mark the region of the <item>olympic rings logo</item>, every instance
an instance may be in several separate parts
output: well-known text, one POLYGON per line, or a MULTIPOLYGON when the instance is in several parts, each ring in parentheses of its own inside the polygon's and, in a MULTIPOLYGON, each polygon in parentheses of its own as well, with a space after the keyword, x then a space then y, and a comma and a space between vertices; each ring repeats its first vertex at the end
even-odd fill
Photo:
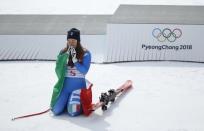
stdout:
POLYGON ((178 37, 179 39, 182 35, 182 33, 181 29, 177 28, 173 29, 173 32, 171 29, 167 28, 166 28, 162 30, 158 28, 154 28, 156 29, 153 29, 152 33, 153 37, 155 37, 159 42, 163 42, 167 40, 170 42, 175 42, 178 37))

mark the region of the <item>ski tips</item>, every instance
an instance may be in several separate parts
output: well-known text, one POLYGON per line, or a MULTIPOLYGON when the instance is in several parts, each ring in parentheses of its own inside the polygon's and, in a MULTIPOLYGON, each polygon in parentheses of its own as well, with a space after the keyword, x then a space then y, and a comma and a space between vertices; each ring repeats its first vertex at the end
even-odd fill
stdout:
POLYGON ((133 83, 132 80, 127 80, 126 82, 130 83, 131 85, 133 83))
POLYGON ((127 80, 127 81, 129 84, 131 88, 133 85, 133 81, 131 80, 127 80))

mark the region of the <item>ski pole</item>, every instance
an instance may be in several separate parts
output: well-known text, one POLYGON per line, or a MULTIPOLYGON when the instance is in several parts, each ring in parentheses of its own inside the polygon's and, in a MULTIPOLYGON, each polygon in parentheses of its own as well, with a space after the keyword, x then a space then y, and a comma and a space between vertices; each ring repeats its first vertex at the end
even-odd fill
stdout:
POLYGON ((50 108, 46 110, 41 112, 30 114, 22 116, 12 118, 11 120, 13 121, 19 119, 30 117, 40 115, 46 113, 50 111, 50 108))

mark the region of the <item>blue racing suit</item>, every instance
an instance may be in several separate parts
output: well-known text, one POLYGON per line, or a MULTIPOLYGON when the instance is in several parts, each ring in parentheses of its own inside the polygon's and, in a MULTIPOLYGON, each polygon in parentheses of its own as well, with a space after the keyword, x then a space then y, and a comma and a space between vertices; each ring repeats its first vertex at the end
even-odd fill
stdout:
POLYGON ((83 57, 83 59, 82 63, 78 62, 74 63, 74 66, 72 67, 68 66, 66 67, 67 69, 65 73, 65 77, 62 90, 61 91, 60 95, 57 100, 55 104, 52 109, 52 112, 55 114, 53 115, 58 115, 62 113, 66 108, 68 113, 71 116, 76 116, 80 114, 81 114, 82 110, 80 102, 80 89, 85 88, 86 88, 86 83, 85 76, 87 73, 90 67, 91 61, 91 55, 89 51, 86 51, 83 57))

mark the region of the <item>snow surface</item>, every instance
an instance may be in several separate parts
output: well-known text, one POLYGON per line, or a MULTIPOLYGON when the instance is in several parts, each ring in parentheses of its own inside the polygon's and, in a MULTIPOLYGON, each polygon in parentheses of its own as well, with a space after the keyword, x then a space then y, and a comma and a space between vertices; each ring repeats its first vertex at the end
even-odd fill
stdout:
POLYGON ((12 117, 42 111, 48 108, 53 87, 57 79, 54 70, 55 66, 55 62, 42 62, 36 61, 32 62, 0 62, 0 84, 1 88, 0 95, 0 131, 46 131, 50 130, 67 131, 151 131, 204 131, 204 83, 204 63, 170 62, 137 62, 106 64, 92 64, 89 73, 87 74, 87 78, 94 83, 93 92, 94 101, 96 102, 101 92, 106 91, 111 88, 116 88, 128 79, 133 80, 133 88, 126 94, 119 98, 116 102, 111 105, 107 111, 103 112, 99 109, 89 117, 80 116, 78 117, 70 117, 66 114, 56 117, 49 113, 39 116, 14 121, 10 121, 12 117))

